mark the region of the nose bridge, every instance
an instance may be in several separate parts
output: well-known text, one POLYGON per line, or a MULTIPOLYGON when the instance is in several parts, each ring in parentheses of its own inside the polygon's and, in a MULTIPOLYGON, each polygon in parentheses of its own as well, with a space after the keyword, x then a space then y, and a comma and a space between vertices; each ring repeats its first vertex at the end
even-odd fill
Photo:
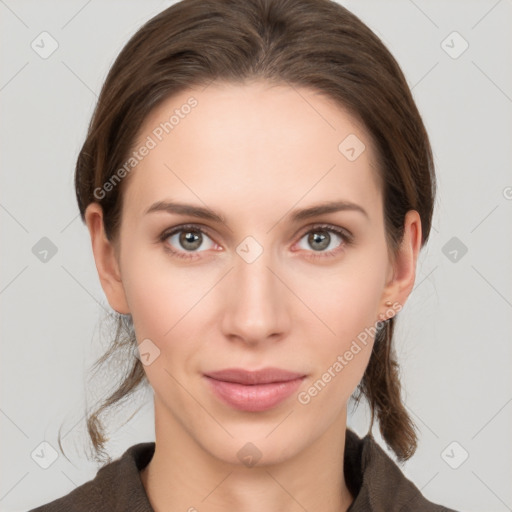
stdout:
POLYGON ((275 275, 275 262, 272 256, 272 251, 256 245, 255 241, 250 239, 244 241, 238 246, 234 261, 234 269, 230 272, 229 289, 226 296, 223 327, 226 335, 239 337, 245 341, 254 343, 259 341, 263 341, 273 335, 282 334, 287 327, 286 303, 283 294, 283 285, 275 275))

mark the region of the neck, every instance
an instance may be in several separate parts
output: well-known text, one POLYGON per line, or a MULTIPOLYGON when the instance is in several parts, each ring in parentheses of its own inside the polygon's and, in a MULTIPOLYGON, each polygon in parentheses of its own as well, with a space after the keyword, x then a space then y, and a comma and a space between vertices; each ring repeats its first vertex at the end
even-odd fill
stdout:
POLYGON ((155 406, 155 427, 156 439, 155 452, 151 461, 141 472, 141 478, 154 512, 167 512, 173 510, 183 510, 193 512, 214 512, 232 509, 253 512, 279 510, 284 512, 309 511, 335 512, 346 511, 353 500, 344 480, 343 465, 346 422, 346 416, 335 421, 323 435, 301 452, 278 463, 251 467, 225 462, 211 455, 200 446, 176 423, 163 422, 155 406))

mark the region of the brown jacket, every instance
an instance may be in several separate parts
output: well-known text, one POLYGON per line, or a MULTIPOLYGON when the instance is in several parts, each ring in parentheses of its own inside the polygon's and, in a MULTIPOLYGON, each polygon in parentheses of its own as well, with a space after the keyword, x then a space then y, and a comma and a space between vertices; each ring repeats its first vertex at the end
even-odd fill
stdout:
MULTIPOLYGON (((344 471, 347 485, 355 498, 347 512, 456 512, 450 509, 433 503, 425 499, 415 485, 405 477, 398 467, 370 435, 360 439, 355 433, 347 428, 344 462, 344 471)), ((94 479, 80 486, 65 496, 29 512, 154 512, 151 506, 140 478, 139 471, 147 465, 153 456, 155 445, 154 441, 134 445, 127 449, 121 457, 101 468, 94 479)))

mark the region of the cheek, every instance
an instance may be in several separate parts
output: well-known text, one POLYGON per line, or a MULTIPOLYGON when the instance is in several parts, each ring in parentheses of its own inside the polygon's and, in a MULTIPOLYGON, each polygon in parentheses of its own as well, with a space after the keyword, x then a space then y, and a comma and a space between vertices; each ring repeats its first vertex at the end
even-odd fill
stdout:
POLYGON ((315 292, 309 295, 311 308, 316 310, 326 329, 313 316, 301 326, 309 333, 305 340, 310 346, 304 348, 304 353, 310 353, 313 364, 311 375, 302 392, 297 398, 299 403, 310 413, 319 417, 328 417, 333 421, 342 410, 362 378, 372 352, 377 320, 376 313, 381 291, 379 274, 370 272, 363 274, 357 272, 326 280, 323 287, 315 288, 315 292))
POLYGON ((171 338, 181 325, 189 323, 201 301, 211 287, 210 282, 214 276, 209 276, 197 268, 189 271, 171 264, 162 250, 153 248, 149 250, 135 249, 130 252, 128 243, 123 263, 123 283, 127 300, 133 319, 134 325, 138 338, 154 338, 157 343, 171 338))
POLYGON ((344 343, 356 337, 366 329, 376 325, 378 318, 380 300, 384 289, 386 265, 382 262, 374 259, 353 258, 345 262, 336 269, 323 273, 316 272, 315 277, 304 274, 297 280, 297 294, 302 297, 309 308, 316 316, 317 320, 311 315, 307 315, 311 322, 321 320, 325 327, 320 330, 332 340, 337 340, 338 349, 342 348, 344 343))
POLYGON ((179 382, 183 382, 194 370, 193 362, 195 355, 201 350, 200 346, 204 339, 200 332, 201 324, 200 319, 205 317, 205 310, 208 306, 207 293, 209 288, 207 276, 203 279, 166 264, 164 257, 154 258, 151 254, 133 251, 126 260, 124 269, 126 278, 125 290, 138 343, 146 343, 145 347, 150 354, 151 362, 144 367, 147 377, 156 393, 163 393, 167 398, 184 407, 183 396, 181 396, 179 382))
POLYGON ((317 317, 308 314, 306 319, 300 320, 303 329, 308 332, 307 338, 314 340, 314 376, 309 383, 311 387, 306 392, 305 401, 314 400, 318 404, 337 403, 341 405, 352 393, 362 378, 370 357, 377 327, 380 300, 384 287, 387 263, 384 259, 360 254, 358 258, 349 258, 333 272, 311 279, 302 278, 298 295, 307 297, 307 304, 317 317))

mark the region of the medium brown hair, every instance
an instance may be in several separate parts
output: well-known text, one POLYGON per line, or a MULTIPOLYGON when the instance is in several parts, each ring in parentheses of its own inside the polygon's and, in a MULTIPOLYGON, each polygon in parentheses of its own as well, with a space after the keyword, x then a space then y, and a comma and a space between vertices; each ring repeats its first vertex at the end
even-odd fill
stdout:
MULTIPOLYGON (((405 214, 410 210, 417 210, 421 218, 423 247, 429 236, 435 195, 435 178, 432 152, 425 128, 401 69, 379 38, 358 18, 341 5, 329 0, 184 0, 171 6, 144 24, 125 46, 111 68, 104 84, 76 165, 75 183, 77 200, 82 220, 87 206, 92 202, 99 203, 103 210, 105 231, 109 240, 115 240, 119 231, 122 197, 127 178, 99 199, 95 192, 110 180, 127 159, 140 127, 149 113, 170 96, 194 86, 205 85, 215 80, 242 84, 248 80, 261 79, 274 84, 305 87, 316 90, 334 100, 363 124, 370 136, 378 159, 378 174, 382 187, 386 236, 390 250, 395 252, 403 236, 405 214)), ((378 330, 369 363, 356 393, 356 404, 363 395, 367 398, 371 411, 370 433, 376 415, 383 438, 400 460, 408 459, 415 451, 417 443, 415 428, 402 401, 399 375, 392 342, 395 318, 391 318, 378 330)), ((103 452, 106 436, 99 415, 121 402, 147 381, 142 363, 132 355, 136 342, 130 317, 118 316, 117 330, 109 349, 96 363, 96 368, 124 351, 130 363, 117 388, 87 416, 87 428, 97 456, 103 452)))

